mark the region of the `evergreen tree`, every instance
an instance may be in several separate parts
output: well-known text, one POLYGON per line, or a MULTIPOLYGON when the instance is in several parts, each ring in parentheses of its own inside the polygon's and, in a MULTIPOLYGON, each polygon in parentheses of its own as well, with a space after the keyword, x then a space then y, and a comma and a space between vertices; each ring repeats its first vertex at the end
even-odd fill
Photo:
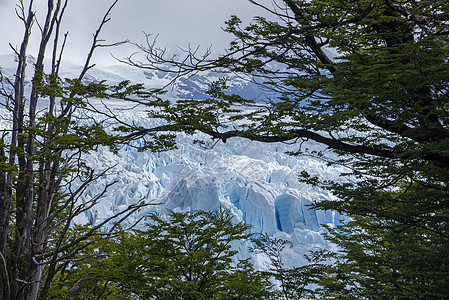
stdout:
MULTIPOLYGON (((304 181, 331 189, 342 201, 323 201, 315 204, 316 208, 337 210, 351 217, 351 221, 330 233, 331 240, 341 247, 340 259, 329 280, 322 280, 322 293, 328 299, 443 299, 449 297, 449 227, 449 121, 448 117, 449 59, 449 5, 448 1, 346 0, 279 0, 269 7, 253 0, 253 4, 265 10, 271 17, 256 17, 250 25, 243 27, 237 16, 230 19, 225 30, 234 35, 235 39, 226 53, 217 60, 189 53, 178 62, 168 58, 152 44, 138 46, 149 58, 148 64, 137 64, 141 68, 160 69, 176 66, 181 75, 189 72, 215 69, 250 74, 262 85, 278 94, 275 100, 265 103, 227 94, 223 82, 213 85, 205 101, 185 100, 174 103, 160 103, 149 115, 169 121, 166 130, 192 132, 198 130, 224 142, 231 137, 241 137, 263 142, 299 141, 297 155, 305 154, 318 156, 332 163, 346 165, 348 178, 338 182, 319 182, 316 176, 304 170, 302 177, 304 181), (307 151, 307 140, 321 143, 339 156, 307 151)), ((135 134, 145 135, 147 131, 136 129, 135 134)))
POLYGON ((254 270, 249 260, 240 260, 236 258, 237 251, 231 249, 232 243, 244 241, 250 236, 246 232, 249 227, 242 223, 233 223, 231 215, 225 209, 217 212, 207 212, 201 211, 185 213, 171 211, 166 218, 156 213, 148 215, 147 225, 144 230, 135 230, 122 233, 119 239, 107 249, 107 259, 99 260, 94 278, 102 278, 106 281, 114 283, 127 294, 136 296, 142 299, 269 299, 271 286, 267 276, 254 270))

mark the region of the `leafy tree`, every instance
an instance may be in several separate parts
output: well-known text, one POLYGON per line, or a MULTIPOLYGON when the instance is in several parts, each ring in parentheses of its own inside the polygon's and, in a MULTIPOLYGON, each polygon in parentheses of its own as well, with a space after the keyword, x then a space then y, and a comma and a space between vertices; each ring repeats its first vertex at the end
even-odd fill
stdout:
POLYGON ((95 269, 87 272, 94 272, 94 278, 102 278, 106 281, 114 283, 124 292, 142 299, 268 299, 271 294, 270 290, 272 286, 267 276, 254 270, 249 260, 239 260, 234 256, 238 253, 231 248, 232 243, 246 240, 249 236, 246 232, 250 226, 240 223, 234 223, 230 214, 224 210, 216 212, 207 212, 201 211, 184 213, 171 211, 166 218, 154 212, 148 216, 146 229, 123 232, 117 241, 110 246, 107 251, 107 259, 101 259, 95 269))
MULTIPOLYGON (((39 21, 32 0, 27 4, 19 0, 16 12, 24 26, 24 36, 19 49, 12 48, 16 55, 17 72, 11 77, 0 75, 0 109, 2 120, 0 130, 0 298, 5 300, 16 299, 47 299, 54 278, 73 263, 85 249, 97 242, 99 236, 106 239, 114 237, 121 230, 115 225, 110 232, 98 233, 102 227, 113 220, 118 221, 148 204, 137 203, 112 217, 88 228, 74 227, 75 218, 93 207, 106 194, 109 184, 98 194, 80 201, 84 191, 98 178, 106 174, 108 170, 95 171, 88 167, 83 158, 85 153, 103 145, 114 148, 121 139, 105 132, 106 120, 83 116, 83 112, 99 109, 89 99, 100 99, 105 102, 112 97, 124 97, 139 90, 140 86, 132 86, 125 82, 112 88, 103 82, 87 82, 85 76, 88 70, 93 67, 91 61, 94 51, 99 47, 105 46, 100 38, 101 29, 109 20, 110 11, 118 1, 113 2, 94 35, 91 47, 86 57, 85 64, 77 78, 62 80, 59 76, 63 51, 67 41, 67 34, 61 36, 61 24, 68 4, 67 0, 47 0, 47 11, 39 21), (36 31, 40 34, 39 49, 34 61, 29 61, 28 48, 36 31)), ((74 283, 69 292, 59 298, 68 297, 79 287, 74 283)))
MULTIPOLYGON (((231 17, 225 30, 236 37, 225 54, 215 60, 189 52, 177 62, 163 54, 150 39, 147 45, 137 45, 149 60, 147 64, 135 63, 131 57, 127 62, 142 68, 170 70, 174 65, 181 75, 211 69, 247 73, 263 86, 277 93, 277 98, 266 103, 227 94, 223 85, 212 85, 208 99, 200 101, 186 99, 175 103, 163 102, 151 110, 150 115, 167 120, 166 130, 192 132, 199 130, 222 142, 234 136, 268 143, 298 141, 297 155, 305 154, 319 156, 331 163, 346 165, 349 177, 339 182, 321 182, 306 170, 301 174, 304 181, 331 189, 341 200, 315 203, 316 208, 337 210, 353 218, 343 227, 330 232, 330 238, 341 247, 341 258, 329 281, 323 281, 322 293, 328 298, 351 299, 441 299, 449 297, 448 215, 449 207, 449 121, 448 117, 449 59, 449 5, 447 1, 347 0, 274 0, 271 8, 256 0, 250 0, 272 17, 257 17, 245 28, 237 17, 231 17), (323 144, 323 151, 310 152, 307 148, 308 139, 323 144), (338 155, 323 155, 326 147, 338 155)), ((145 135, 147 131, 136 128, 135 135, 145 135)))

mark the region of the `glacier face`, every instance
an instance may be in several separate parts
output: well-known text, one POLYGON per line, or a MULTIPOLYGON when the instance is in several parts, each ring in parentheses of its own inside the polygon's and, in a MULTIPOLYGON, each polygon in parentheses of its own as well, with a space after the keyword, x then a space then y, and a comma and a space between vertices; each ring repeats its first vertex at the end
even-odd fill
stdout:
MULTIPOLYGON (((328 192, 299 182, 298 175, 304 170, 323 179, 336 179, 343 170, 338 167, 329 167, 322 161, 309 157, 292 157, 284 152, 297 150, 298 145, 274 144, 266 144, 238 138, 231 139, 226 143, 218 143, 211 149, 205 149, 194 143, 195 139, 207 139, 207 136, 179 134, 177 139, 178 149, 160 153, 140 152, 134 147, 124 146, 116 155, 106 148, 102 148, 86 157, 86 161, 95 169, 99 170, 116 165, 110 170, 108 175, 98 179, 95 184, 89 187, 84 197, 92 197, 111 181, 118 181, 101 202, 77 222, 98 222, 127 206, 143 200, 155 205, 126 220, 130 224, 151 211, 165 213, 169 210, 181 211, 229 209, 236 220, 251 224, 251 233, 267 233, 271 236, 292 241, 292 248, 284 250, 284 261, 287 266, 297 266, 305 263, 304 254, 313 249, 333 247, 330 243, 323 239, 323 223, 334 227, 342 217, 338 213, 331 211, 315 211, 308 206, 314 202, 335 197, 328 192)), ((145 111, 131 112, 125 111, 121 113, 121 119, 127 122, 135 122, 147 127, 156 125, 154 120, 149 120, 145 111)), ((252 255, 256 266, 263 268, 268 266, 268 260, 260 255, 256 256, 248 252, 248 244, 243 243, 238 246, 242 256, 252 255)), ((309 145, 316 148, 320 145, 309 145)))

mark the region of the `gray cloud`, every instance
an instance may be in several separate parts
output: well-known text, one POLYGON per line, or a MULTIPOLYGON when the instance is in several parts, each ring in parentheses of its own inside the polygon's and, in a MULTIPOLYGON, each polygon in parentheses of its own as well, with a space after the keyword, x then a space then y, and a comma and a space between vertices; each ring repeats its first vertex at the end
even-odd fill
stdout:
MULTIPOLYGON (((114 42, 128 39, 140 43, 144 43, 144 36, 142 31, 153 34, 159 34, 159 41, 162 45, 172 48, 179 46, 185 46, 189 43, 206 47, 212 44, 215 52, 222 52, 232 37, 222 32, 220 28, 224 26, 224 22, 233 14, 237 14, 247 20, 253 15, 261 13, 260 9, 251 4, 246 0, 121 0, 112 12, 112 18, 103 31, 103 38, 108 42, 114 42)), ((65 54, 75 61, 81 61, 87 51, 94 33, 104 13, 113 0, 71 0, 69 4, 63 30, 69 32, 69 40, 65 54)), ((15 0, 0 0, 0 53, 10 52, 8 42, 16 46, 20 45, 23 27, 17 19, 14 12, 15 0)), ((136 49, 128 47, 117 48, 104 50, 97 54, 96 59, 102 62, 110 59, 109 51, 120 57, 127 56, 136 49)), ((35 0, 35 9, 42 17, 46 10, 46 0, 35 0)))

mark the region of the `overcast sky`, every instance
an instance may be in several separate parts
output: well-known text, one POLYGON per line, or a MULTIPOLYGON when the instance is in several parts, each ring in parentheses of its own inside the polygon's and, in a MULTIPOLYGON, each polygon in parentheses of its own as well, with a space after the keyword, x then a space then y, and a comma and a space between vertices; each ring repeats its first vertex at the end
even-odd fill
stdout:
MULTIPOLYGON (((144 42, 144 36, 142 31, 153 34, 159 34, 159 44, 172 48, 178 46, 186 46, 189 42, 193 45, 202 44, 205 48, 213 43, 213 51, 222 53, 231 37, 220 29, 231 15, 235 14, 240 16, 247 21, 253 16, 262 14, 261 10, 246 0, 120 0, 111 15, 112 19, 104 30, 103 37, 108 42, 114 42, 127 39, 140 43, 144 42)), ((66 53, 71 59, 81 61, 87 50, 93 34, 112 0, 70 0, 67 15, 66 13, 64 31, 69 31, 69 40, 66 53)), ((23 34, 23 26, 16 17, 14 10, 17 0, 0 0, 0 54, 11 52, 8 43, 19 47, 23 34)), ((120 57, 125 57, 134 50, 126 46, 97 53, 96 62, 103 63, 110 60, 110 52, 120 57)), ((35 0, 35 10, 43 14, 46 10, 47 0, 35 0)), ((23 1, 28 4, 29 0, 23 1)), ((37 33, 37 26, 34 33, 37 33)))

